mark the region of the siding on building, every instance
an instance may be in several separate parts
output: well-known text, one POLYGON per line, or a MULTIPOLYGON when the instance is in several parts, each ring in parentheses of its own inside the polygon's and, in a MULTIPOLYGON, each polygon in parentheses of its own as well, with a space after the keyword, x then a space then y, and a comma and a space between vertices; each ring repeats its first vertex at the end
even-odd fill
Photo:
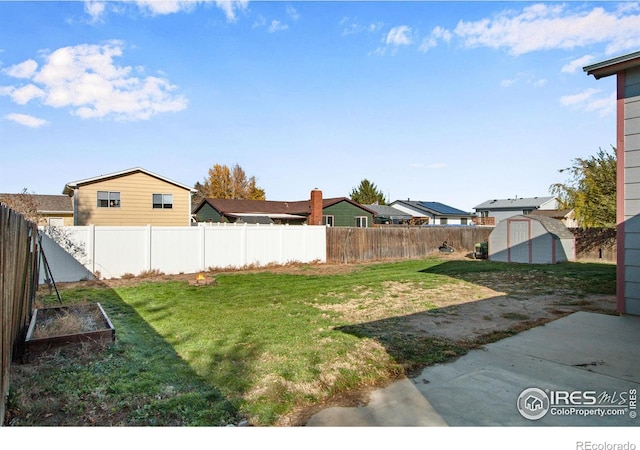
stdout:
POLYGON ((191 203, 189 190, 150 175, 144 172, 133 172, 124 175, 97 181, 81 185, 76 189, 74 198, 76 215, 75 225, 134 226, 148 225, 161 226, 190 226, 190 211, 191 203), (120 192, 120 207, 112 208, 98 207, 97 195, 98 191, 120 192), (173 194, 173 207, 169 209, 163 208, 153 208, 153 194, 173 194))
POLYGON ((218 223, 222 222, 222 217, 220 213, 214 208, 210 205, 205 203, 197 210, 196 218, 198 222, 211 222, 218 223))
POLYGON ((625 235, 624 262, 625 267, 624 272, 625 312, 631 314, 640 314, 640 66, 632 69, 627 70, 624 79, 624 201, 624 231, 625 235))
POLYGON ((367 227, 371 227, 374 223, 372 214, 346 201, 342 201, 327 207, 323 208, 323 216, 333 216, 334 218, 333 226, 339 226, 352 227, 356 226, 355 217, 367 217, 367 227))

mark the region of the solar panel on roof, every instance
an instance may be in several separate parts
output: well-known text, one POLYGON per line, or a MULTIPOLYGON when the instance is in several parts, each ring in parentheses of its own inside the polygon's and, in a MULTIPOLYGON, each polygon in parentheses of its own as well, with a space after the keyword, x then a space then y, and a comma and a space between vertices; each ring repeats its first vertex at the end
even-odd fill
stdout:
POLYGON ((437 202, 422 202, 422 201, 418 203, 424 207, 435 211, 442 214, 457 215, 467 215, 468 213, 441 203, 437 202))

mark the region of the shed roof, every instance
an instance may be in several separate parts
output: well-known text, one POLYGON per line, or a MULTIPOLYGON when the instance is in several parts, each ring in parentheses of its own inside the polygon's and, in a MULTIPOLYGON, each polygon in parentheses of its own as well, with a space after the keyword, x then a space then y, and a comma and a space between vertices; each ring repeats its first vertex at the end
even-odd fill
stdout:
POLYGON ((511 220, 515 218, 524 218, 537 221, 542 224, 545 229, 550 233, 561 239, 574 239, 574 235, 566 227, 561 221, 550 217, 531 215, 518 215, 520 216, 515 216, 509 219, 511 220))
POLYGON ((640 66, 640 51, 637 51, 593 64, 582 68, 589 75, 594 75, 595 78, 598 79, 612 75, 624 70, 635 67, 640 66))
POLYGON ((556 198, 548 195, 547 197, 518 198, 510 199, 498 199, 488 200, 474 207, 474 209, 511 209, 534 208, 538 208, 548 202, 556 198))
POLYGON ((147 170, 140 167, 133 168, 117 172, 106 174, 71 182, 66 183, 63 190, 62 194, 70 194, 76 188, 81 186, 119 177, 130 175, 134 173, 143 173, 192 192, 196 192, 196 190, 186 185, 177 182, 170 179, 147 170))

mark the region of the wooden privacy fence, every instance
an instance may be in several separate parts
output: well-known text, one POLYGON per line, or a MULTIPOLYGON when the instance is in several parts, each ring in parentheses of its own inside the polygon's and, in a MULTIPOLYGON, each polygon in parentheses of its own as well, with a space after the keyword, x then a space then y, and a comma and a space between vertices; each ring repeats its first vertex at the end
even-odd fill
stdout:
POLYGON ((411 258, 418 258, 439 252, 439 248, 445 241, 454 248, 456 252, 468 253, 473 252, 476 243, 487 241, 492 228, 469 226, 433 226, 419 227, 397 226, 385 226, 369 228, 343 227, 327 227, 327 263, 346 263, 376 260, 411 258))
POLYGON ((37 241, 38 231, 37 224, 27 221, 24 217, 5 206, 0 204, 0 318, 2 325, 0 332, 1 369, 0 376, 0 427, 4 420, 6 399, 8 394, 10 366, 13 355, 17 355, 25 336, 37 287, 38 273, 38 245, 37 241))

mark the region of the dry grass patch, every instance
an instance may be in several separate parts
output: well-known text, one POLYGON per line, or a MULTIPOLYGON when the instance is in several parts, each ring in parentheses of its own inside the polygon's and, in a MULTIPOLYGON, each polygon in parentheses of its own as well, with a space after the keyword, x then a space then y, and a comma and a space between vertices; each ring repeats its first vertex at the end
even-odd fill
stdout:
POLYGON ((328 304, 320 303, 312 303, 312 306, 324 311, 330 311, 340 314, 344 320, 353 323, 360 323, 417 313, 451 305, 464 303, 504 295, 489 288, 477 285, 464 281, 453 280, 449 283, 433 287, 424 287, 422 283, 393 281, 383 282, 380 291, 365 287, 355 288, 351 293, 327 293, 327 297, 342 300, 337 303, 328 304))

